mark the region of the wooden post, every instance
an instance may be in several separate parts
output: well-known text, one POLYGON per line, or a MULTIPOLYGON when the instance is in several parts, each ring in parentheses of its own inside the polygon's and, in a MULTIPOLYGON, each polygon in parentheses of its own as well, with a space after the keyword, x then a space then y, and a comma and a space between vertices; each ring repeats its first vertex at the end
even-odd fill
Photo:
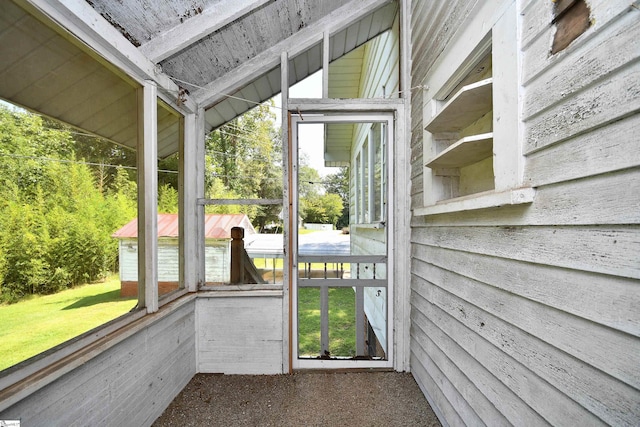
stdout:
POLYGON ((231 284, 240 284, 244 283, 244 244, 243 240, 244 234, 244 229, 241 227, 232 227, 231 232, 232 241, 231 242, 231 263, 230 280, 231 284))
POLYGON ((138 299, 140 307, 145 307, 148 313, 157 312, 159 304, 158 300, 157 227, 157 84, 152 81, 145 81, 144 85, 138 90, 138 150, 137 154, 138 174, 138 299))

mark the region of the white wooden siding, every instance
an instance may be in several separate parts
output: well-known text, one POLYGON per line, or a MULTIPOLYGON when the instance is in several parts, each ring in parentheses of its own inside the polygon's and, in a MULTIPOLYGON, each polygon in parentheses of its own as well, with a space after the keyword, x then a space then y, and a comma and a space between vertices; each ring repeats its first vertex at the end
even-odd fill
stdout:
MULTIPOLYGON (((385 33, 366 45, 360 82, 359 97, 363 98, 390 97, 399 97, 399 18, 396 18, 391 31, 385 33)), ((372 326, 377 337, 388 354, 390 350, 387 345, 388 302, 386 289, 381 289, 381 293, 377 296, 377 288, 364 288, 364 308, 369 322, 372 326)), ((386 228, 378 228, 351 226, 351 253, 355 255, 362 254, 386 254, 386 228)), ((370 124, 355 124, 351 155, 350 221, 352 225, 357 221, 354 210, 357 196, 355 188, 356 156, 362 150, 362 146, 369 136, 370 124)), ((378 277, 387 277, 386 266, 377 266, 378 277)), ((368 278, 367 272, 362 271, 361 278, 368 278)), ((385 164, 389 162, 385 153, 385 164)))
MULTIPOLYGON (((640 304, 640 155, 637 138, 640 122, 640 55, 638 13, 630 0, 609 2, 588 0, 594 25, 562 52, 550 57, 552 2, 517 2, 522 40, 521 113, 523 124, 522 146, 525 157, 524 182, 537 188, 536 199, 530 207, 509 207, 412 219, 412 288, 411 371, 441 420, 450 425, 605 425, 637 425, 640 419, 640 316, 637 308, 640 304)), ((430 83, 424 80, 460 27, 467 27, 481 1, 412 2, 412 86, 430 83)), ((411 186, 412 207, 423 206, 422 90, 412 95, 411 186)))
POLYGON ((262 375, 283 373, 282 291, 253 291, 235 292, 213 291, 200 297, 197 302, 197 321, 196 319, 198 372, 203 373, 248 374, 262 375))
POLYGON ((33 426, 58 425, 151 425, 196 373, 194 312, 195 302, 191 299, 167 315, 160 315, 159 320, 146 327, 64 376, 0 413, 0 419, 20 419, 23 425, 33 426))
MULTIPOLYGON (((207 239, 205 249, 205 275, 207 283, 227 283, 230 279, 230 242, 226 240, 207 239)), ((159 239, 158 248, 158 282, 179 282, 179 252, 177 239, 159 239)), ((119 247, 120 281, 138 281, 137 251, 137 239, 120 239, 119 247)))

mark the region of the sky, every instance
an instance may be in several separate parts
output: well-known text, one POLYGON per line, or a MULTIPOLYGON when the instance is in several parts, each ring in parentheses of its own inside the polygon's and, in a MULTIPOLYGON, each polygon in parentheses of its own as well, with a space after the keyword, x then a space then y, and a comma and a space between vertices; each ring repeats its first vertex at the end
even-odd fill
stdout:
MULTIPOLYGON (((338 172, 338 168, 328 168, 324 167, 324 133, 322 124, 309 124, 300 127, 299 138, 300 151, 306 153, 310 166, 316 169, 322 177, 338 172)), ((289 94, 290 98, 321 98, 322 94, 322 71, 319 71, 300 82, 290 88, 289 94)), ((276 126, 281 126, 281 98, 278 94, 274 99, 277 108, 273 109, 276 115, 276 126)))

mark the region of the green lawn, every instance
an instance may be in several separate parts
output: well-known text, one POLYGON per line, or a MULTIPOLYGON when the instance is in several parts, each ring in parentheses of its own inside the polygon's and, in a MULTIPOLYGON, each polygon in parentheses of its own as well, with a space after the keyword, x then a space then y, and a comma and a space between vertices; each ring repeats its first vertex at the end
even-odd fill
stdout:
MULTIPOLYGON (((0 370, 5 369, 118 317, 128 312, 136 303, 136 298, 120 298, 120 283, 117 276, 113 276, 104 283, 85 285, 48 296, 35 296, 25 301, 10 305, 0 305, 0 370)), ((332 356, 355 357, 355 294, 352 288, 330 288, 329 293, 329 327, 330 351, 332 356)), ((300 288, 299 293, 299 328, 300 354, 315 357, 320 353, 320 291, 316 288, 300 288)))
POLYGON ((52 295, 34 297, 12 305, 0 305, 0 371, 29 358, 94 328, 128 312, 136 303, 136 298, 120 298, 120 282, 116 274, 103 283, 84 285, 52 295))
MULTIPOLYGON (((332 356, 341 357, 354 357, 356 353, 355 318, 355 291, 351 288, 329 288, 329 349, 332 356)), ((316 288, 300 288, 298 292, 298 301, 299 307, 298 318, 299 340, 299 355, 304 356, 316 357, 320 354, 320 290, 316 288)))

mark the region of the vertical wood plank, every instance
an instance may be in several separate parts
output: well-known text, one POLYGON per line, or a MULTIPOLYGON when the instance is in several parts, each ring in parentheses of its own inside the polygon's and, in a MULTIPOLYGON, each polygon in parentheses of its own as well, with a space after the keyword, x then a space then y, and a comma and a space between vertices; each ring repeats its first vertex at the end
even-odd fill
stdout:
POLYGON ((511 189, 519 186, 522 181, 524 166, 524 159, 522 153, 522 144, 514 143, 514 136, 520 141, 524 132, 521 125, 520 116, 521 104, 519 100, 519 72, 520 68, 517 41, 517 28, 516 9, 515 1, 497 21, 492 31, 493 93, 493 111, 494 157, 495 191, 501 191, 511 189))
POLYGON ((197 224, 198 172, 196 114, 188 114, 180 120, 179 175, 179 238, 180 280, 181 286, 192 292, 197 289, 198 277, 198 228, 197 224))
POLYGON ((410 171, 408 167, 410 155, 410 143, 404 143, 410 139, 410 116, 409 112, 411 91, 407 91, 402 93, 405 97, 405 107, 397 110, 395 133, 388 125, 387 144, 385 156, 389 158, 387 175, 389 184, 387 185, 388 199, 393 201, 394 205, 393 209, 388 209, 388 224, 393 224, 393 234, 389 230, 386 238, 389 243, 387 251, 389 271, 388 280, 392 283, 391 292, 387 294, 388 306, 393 308, 393 316, 386 317, 394 323, 388 332, 387 351, 393 355, 395 369, 399 371, 410 371, 410 298, 411 292, 410 281, 410 272, 404 266, 404 260, 410 260, 410 246, 405 243, 410 241, 411 203, 411 192, 410 171), (389 352, 389 348, 393 348, 395 353, 389 352))
POLYGON ((362 356, 366 355, 365 331, 364 306, 364 288, 360 287, 356 287, 356 304, 355 308, 356 324, 356 356, 362 356))
POLYGON ((283 268, 283 294, 282 307, 283 315, 282 319, 283 343, 283 372, 293 373, 291 354, 296 350, 292 348, 293 339, 292 334, 293 297, 291 287, 291 283, 293 264, 293 243, 292 224, 297 223, 292 218, 292 194, 291 190, 293 178, 292 145, 290 124, 291 120, 288 110, 289 98, 289 84, 288 55, 287 51, 282 51, 280 60, 281 80, 281 127, 283 154, 283 219, 284 227, 283 231, 284 247, 283 268))
POLYGON ((375 218, 374 205, 375 207, 375 193, 374 189, 375 185, 374 175, 375 153, 375 134, 372 127, 368 130, 368 164, 369 162, 368 171, 367 181, 368 195, 368 204, 367 211, 369 214, 369 222, 373 222, 375 218))
POLYGON ((147 308, 147 313, 158 311, 157 264, 157 107, 157 87, 154 81, 147 81, 138 92, 138 154, 137 158, 138 166, 138 239, 139 243, 138 260, 138 284, 139 306, 147 308))
POLYGON ((329 288, 326 286, 320 286, 320 303, 321 325, 321 356, 329 355, 329 319, 328 312, 329 308, 328 295, 329 288))
POLYGON ((328 31, 325 31, 323 35, 323 49, 322 78, 322 98, 329 98, 329 73, 330 51, 330 35, 328 31))
MULTIPOLYGON (((195 183, 194 185, 196 201, 205 197, 205 191, 204 187, 205 177, 205 109, 199 108, 195 117, 195 145, 194 149, 195 153, 195 183)), ((197 274, 196 281, 189 290, 194 292, 202 285, 206 284, 206 268, 205 264, 206 256, 204 229, 205 225, 204 206, 198 204, 196 210, 196 225, 197 233, 195 237, 195 241, 197 264, 196 262, 197 274)))

